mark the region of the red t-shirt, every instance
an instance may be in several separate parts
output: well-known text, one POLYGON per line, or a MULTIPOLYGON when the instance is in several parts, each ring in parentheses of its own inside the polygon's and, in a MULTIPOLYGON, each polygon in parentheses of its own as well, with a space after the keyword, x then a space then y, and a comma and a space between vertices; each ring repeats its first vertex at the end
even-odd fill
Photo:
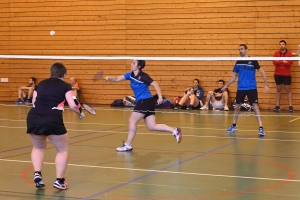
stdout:
MULTIPOLYGON (((293 61, 289 60, 289 61, 278 60, 274 60, 273 63, 275 66, 275 70, 274 74, 276 75, 283 76, 291 76, 291 68, 293 61)), ((292 53, 286 49, 286 52, 282 54, 280 50, 275 52, 274 55, 274 57, 292 57, 292 53)))

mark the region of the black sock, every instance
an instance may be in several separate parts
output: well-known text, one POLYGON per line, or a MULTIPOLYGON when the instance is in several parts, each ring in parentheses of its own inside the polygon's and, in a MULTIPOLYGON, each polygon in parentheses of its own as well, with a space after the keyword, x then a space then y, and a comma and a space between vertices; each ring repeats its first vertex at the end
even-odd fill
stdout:
POLYGON ((39 171, 35 171, 34 174, 39 173, 37 174, 41 175, 41 172, 39 171))
POLYGON ((261 127, 260 125, 259 129, 263 129, 262 125, 261 127))
POLYGON ((65 178, 57 178, 58 182, 61 184, 63 184, 65 182, 65 178))
POLYGON ((236 124, 232 124, 232 126, 236 127, 236 124))

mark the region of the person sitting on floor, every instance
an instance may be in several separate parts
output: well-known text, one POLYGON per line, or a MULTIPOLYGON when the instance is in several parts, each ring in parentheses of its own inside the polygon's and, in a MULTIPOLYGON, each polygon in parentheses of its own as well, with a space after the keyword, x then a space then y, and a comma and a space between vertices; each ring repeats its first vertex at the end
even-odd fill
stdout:
POLYGON ((18 100, 14 103, 18 104, 22 104, 23 100, 25 104, 26 103, 31 103, 34 89, 35 89, 36 79, 37 78, 31 77, 30 77, 28 81, 29 84, 26 86, 21 86, 18 90, 18 100))
POLYGON ((187 110, 195 109, 199 109, 201 106, 201 100, 203 97, 203 91, 202 87, 199 86, 199 79, 194 79, 192 88, 187 88, 183 96, 180 100, 179 103, 176 104, 174 108, 175 110, 180 109, 185 105, 187 110))
POLYGON ((71 77, 70 80, 69 84, 70 84, 73 90, 73 93, 75 97, 79 100, 79 96, 80 88, 78 83, 77 83, 75 78, 73 77, 71 77))
POLYGON ((229 91, 226 87, 226 90, 222 91, 221 89, 223 88, 225 84, 224 80, 219 80, 218 83, 218 88, 213 91, 210 91, 208 92, 206 101, 203 107, 199 108, 202 110, 208 110, 208 106, 210 102, 214 110, 223 110, 227 111, 229 110, 228 105, 228 101, 229 91))

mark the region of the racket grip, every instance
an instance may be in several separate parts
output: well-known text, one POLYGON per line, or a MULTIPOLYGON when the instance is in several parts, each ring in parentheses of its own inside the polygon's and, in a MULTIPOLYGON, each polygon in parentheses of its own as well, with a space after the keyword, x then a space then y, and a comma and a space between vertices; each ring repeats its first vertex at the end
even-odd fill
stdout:
POLYGON ((74 101, 77 106, 77 108, 78 108, 80 113, 82 113, 82 109, 80 104, 76 97, 74 95, 73 97, 74 101))

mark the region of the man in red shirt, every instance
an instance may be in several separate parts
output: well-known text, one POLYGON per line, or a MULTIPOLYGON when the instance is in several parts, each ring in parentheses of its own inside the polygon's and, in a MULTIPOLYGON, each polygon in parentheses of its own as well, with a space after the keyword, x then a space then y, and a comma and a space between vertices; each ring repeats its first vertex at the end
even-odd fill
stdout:
MULTIPOLYGON (((290 87, 291 83, 291 68, 293 61, 289 60, 290 61, 282 60, 274 60, 273 63, 275 67, 274 77, 275 79, 277 89, 276 100, 276 107, 272 110, 275 112, 279 112, 280 110, 280 102, 282 85, 282 83, 285 87, 288 98, 289 104, 289 111, 292 112, 294 111, 292 105, 292 100, 290 87)), ((279 50, 274 53, 274 57, 292 57, 292 52, 288 51, 286 47, 286 43, 284 39, 279 42, 280 48, 280 50, 279 50)))

